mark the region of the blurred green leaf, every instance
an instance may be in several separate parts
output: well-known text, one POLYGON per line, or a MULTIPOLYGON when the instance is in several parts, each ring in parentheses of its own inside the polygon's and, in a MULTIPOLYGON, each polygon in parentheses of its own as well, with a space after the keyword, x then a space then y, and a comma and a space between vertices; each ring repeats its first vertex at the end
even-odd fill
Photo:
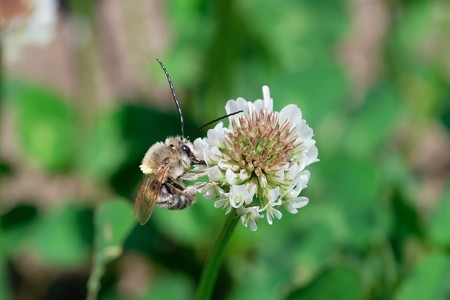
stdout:
POLYGON ((342 244, 353 239, 354 232, 348 222, 345 215, 336 207, 324 204, 318 204, 308 206, 302 209, 299 216, 292 216, 300 218, 296 223, 298 233, 293 233, 287 234, 283 240, 279 242, 280 249, 272 255, 276 255, 281 251, 292 257, 288 260, 295 265, 290 267, 288 263, 284 267, 294 269, 296 279, 302 282, 306 280, 310 280, 319 271, 328 264, 335 254, 336 249, 342 244), (280 247, 291 249, 289 250, 284 250, 280 247))
POLYGON ((12 295, 10 287, 9 282, 10 281, 7 275, 4 257, 0 253, 0 299, 6 300, 11 299, 12 299, 12 295))
MULTIPOLYGON (((200 80, 200 71, 202 67, 201 58, 208 44, 208 40, 211 36, 213 31, 213 24, 214 20, 210 10, 210 3, 197 0, 176 0, 168 2, 166 12, 172 28, 177 32, 173 47, 170 47, 168 53, 164 56, 163 61, 168 69, 174 81, 179 88, 186 87, 191 87, 200 80)), ((152 70, 151 77, 162 84, 166 84, 163 74, 156 61, 152 60, 150 70, 152 70)))
POLYGON ((323 273, 318 277, 307 287, 293 291, 287 298, 291 300, 308 299, 308 300, 319 299, 364 299, 361 279, 358 273, 353 269, 345 265, 341 265, 323 273))
MULTIPOLYGON (((211 38, 214 28, 214 20, 212 13, 212 3, 196 0, 176 0, 167 2, 167 8, 165 11, 172 27, 177 33, 176 39, 174 39, 174 45, 170 49, 163 61, 166 65, 172 76, 180 86, 190 86, 199 80, 199 71, 201 68, 201 54, 204 53, 208 43, 208 38, 211 38)), ((160 69, 157 77, 151 76, 154 78, 160 78, 160 69)))
POLYGON ((12 256, 20 251, 28 239, 34 227, 38 217, 37 210, 34 206, 24 205, 18 205, 3 215, 1 221, 3 230, 2 249, 3 254, 7 256, 12 256))
POLYGON ((190 279, 180 274, 172 274, 157 278, 151 282, 151 284, 147 291, 142 295, 144 296, 137 298, 140 300, 149 299, 147 300, 156 299, 173 299, 186 300, 193 299, 193 290, 194 292, 193 284, 190 279))
MULTIPOLYGON (((284 213, 282 220, 269 226, 264 222, 260 222, 257 232, 251 232, 251 235, 234 235, 234 244, 248 244, 246 248, 233 246, 230 250, 230 268, 236 283, 236 288, 231 291, 231 299, 276 299, 284 291, 291 288, 294 283, 305 284, 315 278, 316 274, 330 263, 340 245, 351 237, 352 233, 349 229, 344 216, 333 206, 312 202, 295 215, 284 213)), ((243 231, 248 233, 248 229, 244 227, 243 231)))
POLYGON ((416 239, 424 239, 424 226, 422 218, 420 216, 418 208, 414 204, 412 200, 406 197, 398 190, 394 190, 392 196, 392 205, 391 212, 394 217, 393 228, 391 235, 393 249, 397 255, 401 256, 409 244, 416 239))
MULTIPOLYGON (((438 8, 438 4, 426 1, 416 1, 416 3, 411 6, 401 14, 401 19, 398 19, 397 34, 398 40, 402 48, 403 57, 404 56, 410 57, 411 54, 418 54, 424 50, 424 48, 431 37, 430 33, 438 29, 437 26, 440 18, 434 18, 434 12, 433 10, 438 8)), ((417 58, 416 62, 420 62, 417 58)))
MULTIPOLYGON (((277 234, 282 234, 282 230, 267 235, 267 230, 272 231, 273 227, 265 228, 266 233, 262 234, 262 238, 254 243, 254 247, 244 253, 235 252, 233 248, 229 250, 229 261, 228 268, 233 279, 233 286, 227 299, 280 299, 283 292, 290 288, 296 279, 296 272, 298 267, 294 262, 297 252, 303 251, 301 238, 294 239, 294 233, 285 231, 283 236, 279 238, 277 234)), ((216 289, 228 290, 218 284, 216 289)), ((286 229, 286 226, 278 226, 281 228, 286 229)), ((259 225, 258 231, 263 230, 259 225)))
POLYGON ((81 149, 80 159, 79 163, 82 170, 89 176, 99 179, 105 179, 110 177, 119 167, 125 161, 128 154, 128 149, 124 138, 121 131, 121 125, 124 121, 123 110, 115 110, 102 113, 96 120, 92 130, 86 138, 84 145, 81 149))
POLYGON ((431 239, 434 243, 443 247, 450 247, 450 232, 449 228, 450 212, 450 186, 449 186, 440 201, 436 206, 433 213, 430 216, 427 221, 427 227, 429 235, 431 239))
POLYGON ((106 291, 102 291, 102 294, 100 298, 103 300, 122 300, 129 299, 119 294, 115 288, 112 288, 106 291))
POLYGON ((393 186, 407 193, 414 190, 418 183, 418 179, 411 171, 411 167, 408 163, 407 158, 398 152, 394 152, 388 151, 381 161, 379 167, 380 171, 383 175, 382 181, 386 184, 393 186))
POLYGON ((197 201, 192 207, 179 211, 156 208, 151 220, 155 222, 159 230, 169 236, 174 240, 187 246, 201 245, 209 242, 217 233, 220 229, 221 224, 225 221, 224 213, 213 207, 213 201, 204 200, 198 193, 197 197, 197 201))
POLYGON ((238 2, 239 10, 245 12, 244 14, 252 26, 251 29, 257 32, 273 50, 271 52, 275 53, 276 59, 280 60, 283 66, 289 69, 301 69, 307 66, 312 66, 319 60, 330 55, 331 47, 345 31, 348 22, 345 1, 285 1, 281 3, 280 2, 254 0, 248 1, 238 2), (322 22, 325 18, 328 22, 322 22))
MULTIPOLYGON (((273 84, 271 91, 271 95, 274 100, 274 108, 278 110, 289 104, 295 104, 299 106, 303 113, 303 117, 307 120, 308 124, 314 128, 324 117, 333 112, 342 112, 348 99, 349 86, 343 69, 336 62, 326 60, 317 62, 313 65, 300 71, 286 73, 283 77, 275 73, 272 81, 268 83, 273 84)), ((262 98, 261 94, 258 98, 262 98)))
MULTIPOLYGON (((442 121, 444 125, 447 130, 447 132, 450 132, 450 102, 448 101, 442 105, 441 116, 442 121)), ((446 92, 448 93, 446 94, 450 94, 450 87, 448 87, 446 92)))
POLYGON ((10 282, 6 267, 6 257, 4 252, 3 233, 2 226, 0 223, 0 299, 8 300, 13 298, 12 297, 10 287, 9 282, 10 284, 10 282))
POLYGON ((88 283, 88 300, 96 299, 100 288, 100 280, 104 273, 107 263, 120 256, 122 252, 122 245, 135 223, 133 219, 133 210, 130 203, 125 200, 117 198, 118 199, 112 199, 99 205, 96 211, 95 218, 95 244, 93 265, 88 283))
POLYGON ((349 118, 348 129, 344 132, 342 140, 343 146, 349 153, 362 157, 369 157, 375 154, 378 147, 388 139, 392 134, 395 123, 398 119, 401 106, 401 101, 392 86, 386 83, 378 85, 374 90, 370 92, 362 107, 356 113, 353 118, 349 118))
POLYGON ((358 247, 367 247, 372 242, 385 238, 389 229, 391 218, 386 200, 388 195, 382 188, 381 174, 377 168, 369 161, 345 155, 338 155, 336 152, 333 157, 321 159, 320 167, 315 174, 315 180, 320 181, 321 189, 319 198, 325 199, 328 206, 334 206, 342 215, 347 227, 347 232, 350 232, 348 243, 358 247))
POLYGON ((74 148, 75 136, 75 120, 71 108, 62 96, 41 86, 16 83, 10 85, 12 101, 17 109, 17 124, 18 134, 21 144, 21 149, 26 156, 36 161, 44 168, 51 171, 64 169, 70 164, 74 148))
POLYGON ((135 223, 133 217, 133 213, 131 205, 128 200, 120 199, 112 199, 101 204, 96 211, 95 220, 96 242, 96 252, 108 256, 109 252, 114 252, 118 247, 120 248, 135 223))
MULTIPOLYGON (((236 300, 255 299, 264 300, 277 299, 277 295, 279 291, 273 281, 269 279, 276 279, 276 275, 282 275, 276 273, 272 268, 269 272, 267 269, 256 268, 252 268, 252 271, 247 273, 248 276, 236 283, 232 290, 230 291, 230 295, 225 299, 236 300)), ((282 278, 284 277, 279 276, 278 279, 282 278)))
POLYGON ((370 296, 371 299, 391 299, 394 287, 398 286, 399 276, 398 263, 397 258, 389 242, 385 240, 369 248, 367 252, 364 252, 364 256, 361 257, 362 263, 358 265, 358 271, 363 279, 365 294, 370 296))
POLYGON ((424 258, 415 268, 412 273, 408 276, 400 287, 397 299, 401 300, 416 299, 434 299, 432 300, 448 299, 450 288, 450 258, 444 254, 438 253, 432 253, 424 258))
POLYGON ((439 54, 445 52, 448 47, 444 44, 436 41, 445 38, 448 25, 448 17, 437 17, 436 11, 448 11, 450 5, 446 2, 432 1, 413 1, 406 7, 395 21, 390 40, 387 44, 387 66, 394 76, 389 76, 399 83, 397 89, 407 101, 410 116, 415 128, 435 117, 436 112, 443 108, 439 107, 448 102, 448 81, 445 74, 445 56, 439 54), (429 47, 434 43, 433 50, 429 47))
POLYGON ((88 246, 81 235, 80 227, 82 221, 80 217, 83 210, 72 205, 65 205, 45 212, 40 216, 33 225, 33 229, 29 233, 26 244, 24 246, 24 250, 31 251, 47 264, 65 267, 74 267, 79 265, 86 261, 89 251, 88 246))
POLYGON ((12 170, 11 171, 11 167, 8 163, 4 161, 0 158, 0 179, 5 176, 10 175, 12 170))

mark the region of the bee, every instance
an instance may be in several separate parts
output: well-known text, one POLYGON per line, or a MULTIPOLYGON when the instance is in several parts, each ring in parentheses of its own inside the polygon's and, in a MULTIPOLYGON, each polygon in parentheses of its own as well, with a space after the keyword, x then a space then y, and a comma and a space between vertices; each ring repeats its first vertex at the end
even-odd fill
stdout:
MULTIPOLYGON (((205 161, 198 159, 195 153, 194 148, 188 137, 184 138, 184 122, 182 113, 170 75, 162 62, 157 59, 163 70, 167 78, 172 95, 180 116, 181 126, 181 135, 173 137, 169 137, 163 142, 158 142, 151 146, 144 156, 140 168, 144 175, 140 184, 137 194, 134 207, 134 215, 138 220, 141 225, 144 225, 150 218, 156 206, 173 210, 180 210, 190 206, 195 202, 195 197, 197 188, 193 186, 185 186, 183 181, 193 181, 207 174, 204 173, 190 173, 190 167, 197 165, 206 165, 205 161)), ((195 132, 211 124, 229 116, 242 112, 238 111, 211 121, 200 127, 195 132)))

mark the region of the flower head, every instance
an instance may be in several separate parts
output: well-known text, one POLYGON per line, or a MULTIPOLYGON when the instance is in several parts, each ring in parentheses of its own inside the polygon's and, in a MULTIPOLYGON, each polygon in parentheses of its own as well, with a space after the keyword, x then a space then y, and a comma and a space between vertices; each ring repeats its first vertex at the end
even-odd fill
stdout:
POLYGON ((225 208, 228 214, 233 208, 241 218, 243 224, 253 230, 257 230, 257 221, 265 216, 270 225, 274 219, 281 219, 283 213, 277 208, 283 206, 289 212, 295 214, 302 207, 308 203, 308 198, 298 196, 307 185, 310 174, 305 168, 312 163, 318 161, 318 153, 313 136, 313 131, 306 123, 299 108, 292 104, 285 107, 279 112, 273 111, 273 104, 268 87, 263 85, 263 99, 252 103, 240 98, 236 100, 229 100, 225 107, 228 114, 241 110, 244 112, 229 117, 230 124, 227 129, 222 123, 217 124, 214 129, 209 130, 206 138, 194 140, 194 145, 200 157, 207 163, 207 167, 201 167, 197 170, 208 173, 209 182, 199 185, 199 190, 208 198, 218 198, 214 206, 225 208))
POLYGON ((30 45, 44 45, 49 43, 53 38, 55 34, 58 15, 57 1, 53 0, 0 0, 0 39, 3 43, 6 60, 14 62, 19 59, 22 49, 30 45))

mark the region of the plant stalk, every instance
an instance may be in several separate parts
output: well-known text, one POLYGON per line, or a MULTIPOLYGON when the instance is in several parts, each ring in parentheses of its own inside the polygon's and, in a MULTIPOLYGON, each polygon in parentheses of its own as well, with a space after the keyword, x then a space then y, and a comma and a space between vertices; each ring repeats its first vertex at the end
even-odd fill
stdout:
POLYGON ((235 210, 233 209, 228 216, 225 223, 215 241, 209 254, 202 272, 195 299, 204 300, 211 299, 212 294, 218 274, 221 265, 223 260, 225 250, 237 224, 239 219, 236 214, 235 210))

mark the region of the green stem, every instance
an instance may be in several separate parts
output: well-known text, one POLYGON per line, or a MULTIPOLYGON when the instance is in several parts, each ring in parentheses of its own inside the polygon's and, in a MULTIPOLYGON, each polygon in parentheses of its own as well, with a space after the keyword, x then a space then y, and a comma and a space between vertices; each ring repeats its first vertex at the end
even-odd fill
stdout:
POLYGON ((228 216, 224 225, 215 241, 207 259, 203 270, 197 290, 196 299, 201 300, 206 300, 211 298, 212 293, 223 258, 224 252, 237 224, 239 219, 236 214, 235 210, 233 209, 228 216))
MULTIPOLYGON (((102 276, 103 276, 105 269, 106 261, 102 260, 101 258, 101 254, 99 253, 95 253, 94 256, 93 265, 90 276, 88 280, 87 289, 87 295, 86 299, 89 300, 96 300, 100 289, 100 281, 102 276)), ((100 243, 96 243, 96 247, 95 252, 99 251, 98 248, 98 244, 100 243)))

